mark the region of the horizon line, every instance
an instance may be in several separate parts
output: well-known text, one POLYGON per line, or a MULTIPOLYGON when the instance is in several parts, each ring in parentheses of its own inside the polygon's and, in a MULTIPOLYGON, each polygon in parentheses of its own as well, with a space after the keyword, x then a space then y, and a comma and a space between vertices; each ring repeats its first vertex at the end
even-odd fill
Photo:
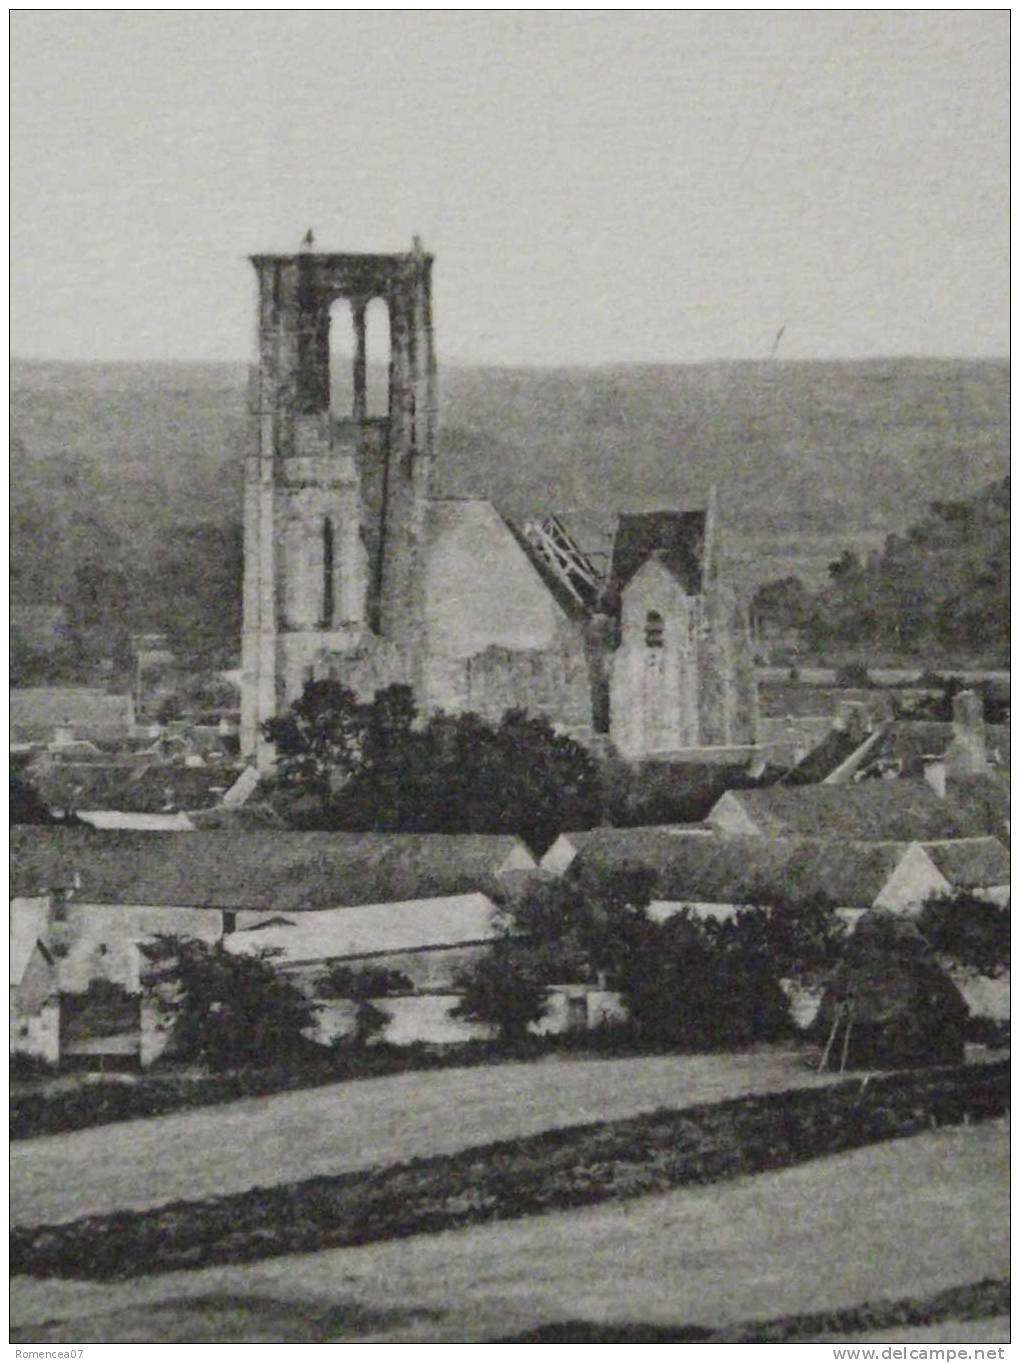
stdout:
MULTIPOLYGON (((912 352, 877 352, 859 355, 716 356, 699 359, 619 359, 599 361, 577 361, 561 360, 545 362, 492 361, 474 360, 453 356, 439 362, 455 368, 487 370, 593 370, 619 368, 674 368, 734 364, 753 364, 772 367, 790 364, 860 364, 896 361, 931 362, 1010 363, 1010 352, 912 352)), ((114 357, 76 357, 10 353, 8 364, 43 365, 134 367, 162 365, 240 367, 253 367, 258 361, 250 357, 220 357, 156 356, 140 358, 114 357)), ((383 367, 382 361, 376 361, 376 367, 383 367)))

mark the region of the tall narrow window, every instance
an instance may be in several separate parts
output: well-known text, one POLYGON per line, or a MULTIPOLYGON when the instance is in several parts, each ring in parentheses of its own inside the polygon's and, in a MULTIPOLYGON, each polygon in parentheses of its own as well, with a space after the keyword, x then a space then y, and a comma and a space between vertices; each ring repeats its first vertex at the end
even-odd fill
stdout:
POLYGON ((645 629, 645 642, 647 648, 662 648, 664 643, 664 624, 661 614, 655 611, 649 611, 646 616, 645 629))
POLYGON ((323 538, 322 551, 323 593, 322 623, 326 626, 332 625, 334 617, 334 533, 331 519, 327 517, 323 524, 323 538))
POLYGON ((365 414, 369 417, 386 417, 389 413, 389 395, 390 385, 389 362, 391 343, 389 310, 385 299, 377 297, 369 300, 365 313, 365 332, 367 357, 365 387, 365 414))

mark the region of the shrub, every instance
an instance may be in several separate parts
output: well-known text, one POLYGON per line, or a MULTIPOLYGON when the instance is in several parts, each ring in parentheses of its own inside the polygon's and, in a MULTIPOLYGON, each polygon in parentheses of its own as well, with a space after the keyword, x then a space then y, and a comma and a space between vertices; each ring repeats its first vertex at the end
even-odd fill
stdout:
POLYGON ((464 995, 450 1012, 451 1016, 485 1024, 494 1027, 502 1040, 513 1042, 525 1038, 530 1024, 539 1021, 547 1011, 547 974, 538 953, 507 937, 497 941, 489 953, 461 972, 455 983, 464 995))
POLYGON ((918 926, 935 952, 964 966, 973 968, 988 976, 996 976, 1010 966, 1010 912, 1008 907, 1002 907, 967 892, 959 892, 951 895, 933 896, 927 900, 918 919, 918 926))
POLYGON ((177 1056, 206 1063, 213 1070, 277 1062, 292 1057, 311 1045, 302 1034, 314 1025, 316 1008, 293 982, 272 967, 272 959, 277 953, 268 948, 252 955, 234 955, 220 941, 211 944, 184 937, 161 935, 149 949, 152 965, 145 982, 154 992, 159 1010, 174 1021, 173 1046, 177 1056))

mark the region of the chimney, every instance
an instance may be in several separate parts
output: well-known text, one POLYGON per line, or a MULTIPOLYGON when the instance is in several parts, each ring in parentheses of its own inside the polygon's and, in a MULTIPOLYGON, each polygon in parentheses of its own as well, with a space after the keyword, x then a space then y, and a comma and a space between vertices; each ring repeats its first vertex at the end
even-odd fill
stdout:
POLYGON ((838 702, 833 723, 835 729, 844 731, 857 742, 862 742, 871 730, 871 717, 867 706, 863 701, 843 701, 838 702))
POLYGON ((984 773, 988 769, 982 696, 971 690, 958 692, 953 698, 952 707, 953 740, 946 756, 946 769, 949 776, 970 775, 984 773))

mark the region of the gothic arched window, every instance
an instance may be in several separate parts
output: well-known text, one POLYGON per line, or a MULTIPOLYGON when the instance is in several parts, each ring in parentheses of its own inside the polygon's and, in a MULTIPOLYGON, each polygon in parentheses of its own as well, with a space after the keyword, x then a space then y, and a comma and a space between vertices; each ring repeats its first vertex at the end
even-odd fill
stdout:
POLYGON ((646 616, 645 627, 645 643, 647 648, 662 648, 664 643, 664 623, 661 614, 656 611, 649 611, 646 616))
POLYGON ((334 536, 332 521, 328 517, 323 521, 322 544, 322 623, 326 626, 332 625, 334 617, 334 536))

